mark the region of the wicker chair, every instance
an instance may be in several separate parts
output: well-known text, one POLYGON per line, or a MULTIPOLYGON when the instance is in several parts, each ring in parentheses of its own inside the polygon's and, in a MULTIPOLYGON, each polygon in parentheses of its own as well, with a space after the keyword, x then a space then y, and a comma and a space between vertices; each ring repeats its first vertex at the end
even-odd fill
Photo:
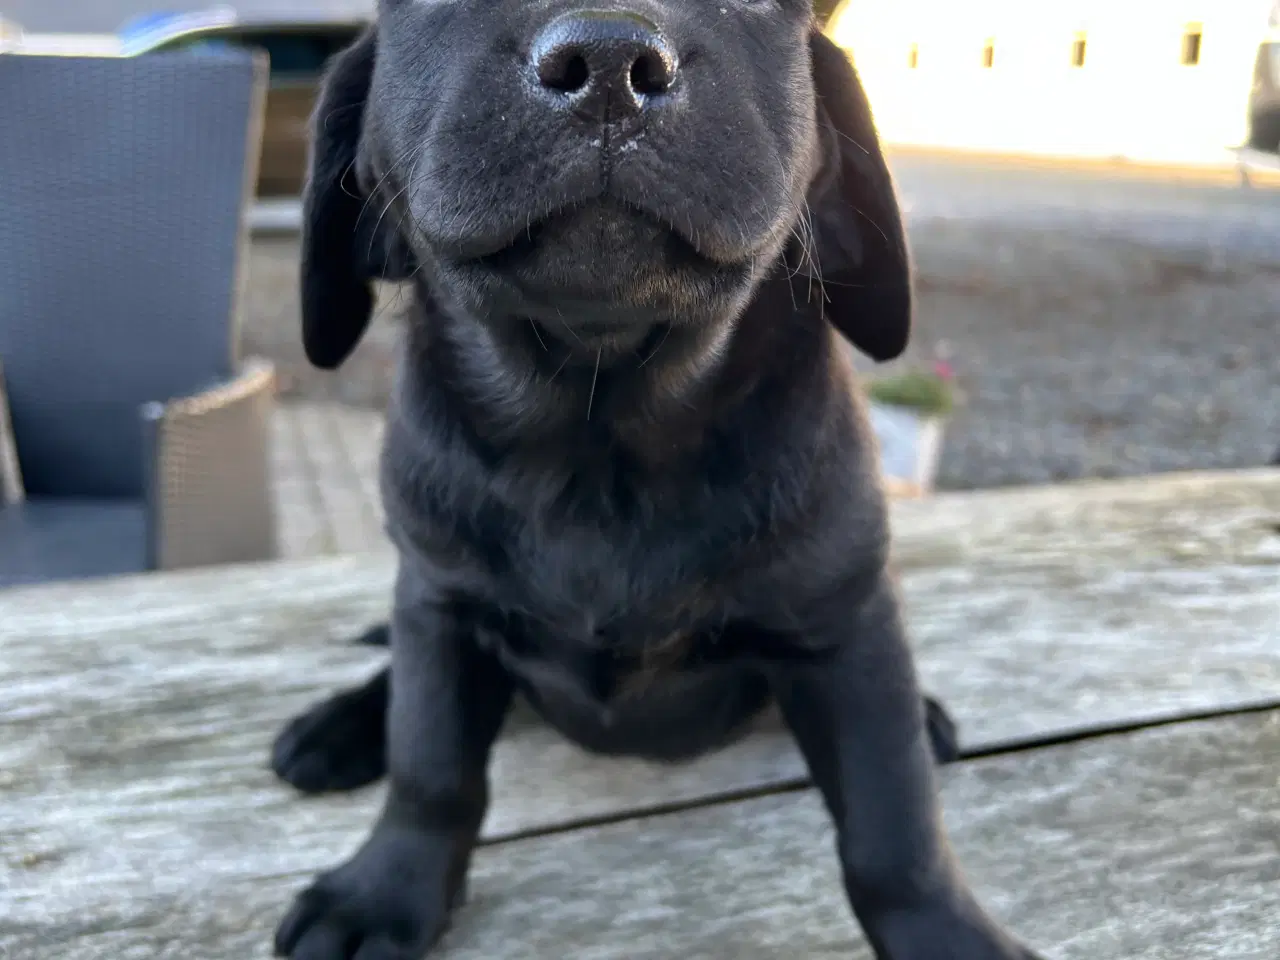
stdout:
POLYGON ((269 435, 275 372, 266 361, 241 363, 238 354, 239 283, 259 147, 266 72, 263 60, 243 52, 186 52, 126 59, 0 55, 0 240, 0 353, 21 488, 0 496, 0 586, 274 557, 276 546, 269 468, 269 435))

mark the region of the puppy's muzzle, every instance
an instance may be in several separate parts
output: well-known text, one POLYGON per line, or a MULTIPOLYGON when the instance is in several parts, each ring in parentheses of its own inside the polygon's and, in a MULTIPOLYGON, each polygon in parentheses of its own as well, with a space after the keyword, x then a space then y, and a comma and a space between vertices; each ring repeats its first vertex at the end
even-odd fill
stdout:
POLYGON ((555 17, 538 35, 532 44, 530 61, 537 85, 561 111, 581 122, 597 124, 627 119, 661 106, 670 96, 678 77, 678 54, 653 23, 634 13, 595 11, 580 11, 555 17))

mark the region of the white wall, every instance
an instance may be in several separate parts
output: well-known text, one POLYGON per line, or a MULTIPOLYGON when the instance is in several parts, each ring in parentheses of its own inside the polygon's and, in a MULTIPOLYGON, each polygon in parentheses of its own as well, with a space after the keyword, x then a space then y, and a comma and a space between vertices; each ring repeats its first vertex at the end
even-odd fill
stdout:
POLYGON ((1257 48, 1265 32, 1271 0, 880 0, 849 0, 830 22, 829 33, 853 55, 871 101, 883 138, 890 143, 1049 155, 1125 158, 1150 162, 1219 162, 1248 138, 1247 106, 1257 48), (1184 30, 1193 22, 1203 25, 1199 64, 1187 67, 1180 62, 1184 30), (1087 39, 1084 67, 1071 66, 1071 46, 1078 31, 1087 39), (993 39, 993 67, 982 66, 986 39, 993 39), (918 66, 912 70, 907 62, 912 44, 918 47, 918 66))

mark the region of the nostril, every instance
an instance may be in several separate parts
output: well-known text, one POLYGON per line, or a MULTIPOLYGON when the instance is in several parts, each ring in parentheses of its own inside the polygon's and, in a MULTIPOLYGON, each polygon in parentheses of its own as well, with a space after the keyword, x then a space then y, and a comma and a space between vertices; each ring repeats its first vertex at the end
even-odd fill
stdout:
POLYGON ((590 68, 586 59, 582 54, 563 49, 552 51, 539 59, 537 66, 539 79, 544 87, 566 93, 575 93, 587 86, 590 80, 590 68))
POLYGON ((629 77, 630 86, 634 92, 643 95, 655 95, 667 92, 671 85, 673 77, 668 60, 657 50, 643 52, 632 65, 629 77))
POLYGON ((577 54, 568 58, 564 68, 559 88, 569 92, 574 92, 586 86, 590 78, 590 69, 585 57, 577 54))
POLYGON ((678 66, 676 53, 654 23, 634 14, 588 10, 557 16, 535 36, 529 50, 529 64, 539 86, 555 95, 556 109, 568 110, 577 119, 603 122, 637 114, 652 100, 653 107, 662 102, 654 95, 669 94, 675 85, 678 66))

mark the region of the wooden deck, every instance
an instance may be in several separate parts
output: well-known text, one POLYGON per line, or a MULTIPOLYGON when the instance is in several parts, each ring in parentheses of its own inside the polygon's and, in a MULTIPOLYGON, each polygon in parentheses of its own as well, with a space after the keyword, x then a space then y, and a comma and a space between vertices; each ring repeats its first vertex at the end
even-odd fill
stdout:
MULTIPOLYGON (((894 505, 897 554, 923 675, 956 715, 972 757, 943 772, 946 814, 964 864, 991 910, 1052 960, 1274 960, 1280 937, 1280 474, 1275 470, 960 495, 894 505)), ((382 655, 344 643, 345 636, 385 612, 392 561, 378 545, 359 555, 0 593, 0 956, 8 960, 266 960, 270 930, 296 889, 363 839, 381 792, 303 800, 272 779, 264 760, 278 723, 316 696, 374 670, 382 655)), ((588 758, 523 715, 505 734, 495 762, 493 806, 466 905, 440 956, 462 960, 777 960, 870 957, 842 899, 829 826, 788 738, 770 721, 739 746, 695 765, 669 768, 588 758)))
POLYGON ((275 411, 272 439, 273 470, 280 553, 285 559, 364 552, 387 546, 382 527, 382 511, 377 488, 377 462, 383 434, 382 414, 333 403, 281 403, 275 411))

